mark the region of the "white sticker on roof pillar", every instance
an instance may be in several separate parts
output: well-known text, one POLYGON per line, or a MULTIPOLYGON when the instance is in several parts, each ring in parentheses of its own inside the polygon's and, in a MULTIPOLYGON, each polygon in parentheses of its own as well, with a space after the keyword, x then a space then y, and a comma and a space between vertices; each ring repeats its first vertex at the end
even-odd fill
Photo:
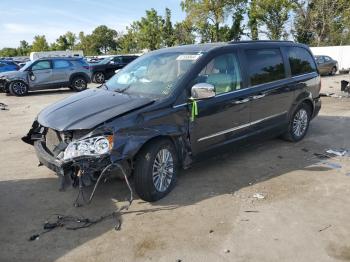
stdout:
POLYGON ((198 59, 201 55, 202 54, 197 54, 199 55, 179 55, 176 60, 188 60, 193 61, 198 59))

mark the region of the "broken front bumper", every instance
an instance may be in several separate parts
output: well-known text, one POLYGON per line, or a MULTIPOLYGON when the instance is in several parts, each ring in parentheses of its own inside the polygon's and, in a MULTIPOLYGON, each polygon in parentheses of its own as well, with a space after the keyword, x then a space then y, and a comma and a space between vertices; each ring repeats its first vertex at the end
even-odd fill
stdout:
POLYGON ((34 142, 34 146, 36 154, 39 160, 40 164, 44 165, 48 168, 53 171, 58 175, 64 176, 67 172, 73 171, 73 169, 77 167, 87 173, 95 172, 100 171, 106 166, 111 163, 109 156, 98 156, 94 157, 88 156, 83 156, 78 158, 66 160, 60 160, 51 155, 45 148, 45 146, 43 142, 39 140, 34 142))

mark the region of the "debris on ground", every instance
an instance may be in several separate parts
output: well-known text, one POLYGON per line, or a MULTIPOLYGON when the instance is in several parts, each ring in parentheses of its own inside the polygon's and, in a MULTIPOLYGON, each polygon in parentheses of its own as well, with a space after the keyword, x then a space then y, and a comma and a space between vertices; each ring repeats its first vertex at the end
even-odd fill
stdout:
POLYGON ((333 225, 328 225, 323 228, 317 231, 320 232, 321 232, 331 227, 333 225))
POLYGON ((323 165, 333 169, 340 169, 343 167, 339 164, 330 162, 322 162, 321 165, 323 165))
POLYGON ((314 153, 314 157, 315 156, 320 159, 327 159, 331 158, 331 156, 327 154, 318 153, 314 153))
POLYGON ((49 220, 44 223, 42 232, 32 235, 28 240, 31 241, 38 240, 40 236, 53 230, 57 228, 64 227, 68 230, 78 230, 83 228, 87 228, 101 222, 105 220, 115 218, 116 222, 114 229, 118 231, 121 229, 121 214, 118 210, 113 212, 95 219, 91 219, 83 217, 78 217, 74 216, 64 215, 57 214, 55 220, 50 222, 49 220))
POLYGON ((230 250, 229 249, 225 249, 224 252, 225 253, 230 253, 230 250))
POLYGON ((253 196, 253 198, 260 199, 265 199, 265 195, 262 193, 255 193, 253 196))
POLYGON ((0 102, 0 110, 9 110, 8 107, 9 106, 5 104, 0 102))
POLYGON ((215 231, 213 230, 209 230, 209 233, 213 233, 215 231))
POLYGON ((338 95, 334 93, 320 93, 320 97, 327 97, 338 98, 342 98, 343 96, 338 95))
POLYGON ((250 213, 259 213, 259 211, 257 210, 246 210, 243 212, 250 213))
POLYGON ((309 152, 309 150, 305 148, 300 149, 304 152, 309 152))
POLYGON ((325 151, 327 152, 325 153, 337 156, 344 156, 346 155, 348 151, 344 149, 329 149, 325 151))

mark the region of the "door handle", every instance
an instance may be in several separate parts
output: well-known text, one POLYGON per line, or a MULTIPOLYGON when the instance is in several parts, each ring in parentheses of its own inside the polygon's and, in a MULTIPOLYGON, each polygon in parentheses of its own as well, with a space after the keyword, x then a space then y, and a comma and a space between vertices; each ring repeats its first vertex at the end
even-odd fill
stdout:
POLYGON ((250 98, 246 98, 244 99, 240 99, 233 102, 233 104, 242 104, 250 101, 250 98))
POLYGON ((255 100, 260 99, 266 96, 266 94, 260 94, 258 95, 252 96, 252 99, 255 100))

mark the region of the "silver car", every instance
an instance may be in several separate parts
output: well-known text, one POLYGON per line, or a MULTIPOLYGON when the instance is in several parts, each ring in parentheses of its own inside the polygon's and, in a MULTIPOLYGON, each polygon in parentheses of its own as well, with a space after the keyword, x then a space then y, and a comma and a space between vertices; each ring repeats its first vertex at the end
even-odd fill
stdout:
POLYGON ((12 71, 0 73, 0 88, 4 92, 10 93, 17 96, 22 96, 28 93, 28 91, 35 90, 48 89, 64 87, 68 87, 78 92, 86 89, 88 84, 91 80, 91 73, 90 66, 81 58, 67 58, 61 57, 59 58, 44 58, 29 62, 18 71, 12 71))

